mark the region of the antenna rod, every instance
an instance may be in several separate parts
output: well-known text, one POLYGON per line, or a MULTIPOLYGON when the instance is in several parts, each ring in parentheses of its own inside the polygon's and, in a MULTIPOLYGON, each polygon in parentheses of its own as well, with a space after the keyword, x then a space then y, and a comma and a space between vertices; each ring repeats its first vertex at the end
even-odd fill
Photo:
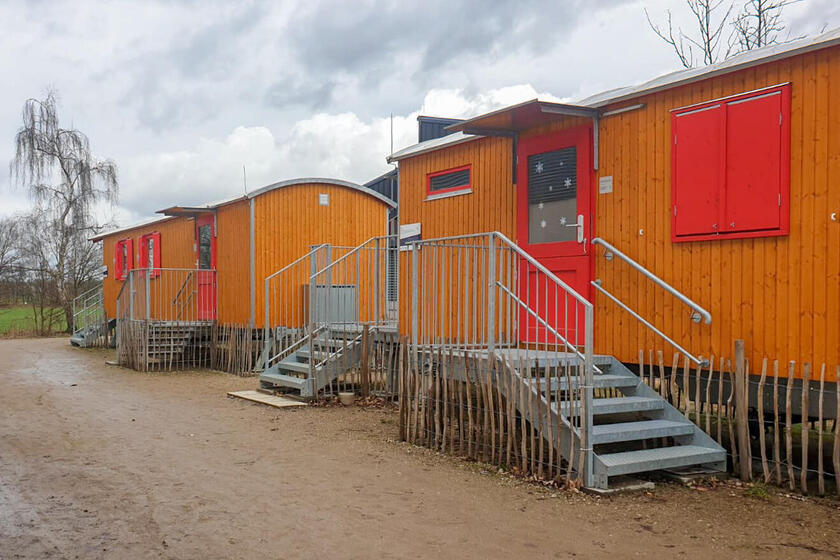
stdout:
POLYGON ((245 166, 243 163, 243 185, 246 196, 247 194, 247 179, 245 166))

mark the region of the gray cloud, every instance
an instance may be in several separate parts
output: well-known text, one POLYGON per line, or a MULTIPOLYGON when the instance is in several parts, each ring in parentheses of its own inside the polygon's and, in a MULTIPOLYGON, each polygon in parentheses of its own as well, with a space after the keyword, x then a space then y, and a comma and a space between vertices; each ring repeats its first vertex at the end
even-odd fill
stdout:
MULTIPOLYGON (((9 78, 0 90, 0 163, 12 156, 12 141, 24 100, 53 85, 61 92, 61 118, 87 133, 98 156, 115 158, 121 170, 122 218, 137 217, 172 203, 199 202, 241 192, 241 165, 249 167, 249 183, 267 182, 300 174, 332 174, 360 182, 388 169, 383 159, 390 146, 388 114, 396 114, 396 148, 414 140, 418 111, 463 117, 540 94, 574 98, 639 81, 678 67, 669 49, 646 28, 643 6, 655 14, 675 6, 674 0, 478 0, 421 2, 372 0, 358 2, 305 0, 222 2, 213 0, 120 2, 67 1, 27 2, 21 0, 0 3, 0 72, 9 78)), ((822 25, 840 26, 840 4, 835 0, 807 0, 790 6, 786 14, 793 34, 816 33, 822 25)), ((0 213, 21 207, 26 201, 20 190, 11 190, 6 173, 0 173, 0 213)))

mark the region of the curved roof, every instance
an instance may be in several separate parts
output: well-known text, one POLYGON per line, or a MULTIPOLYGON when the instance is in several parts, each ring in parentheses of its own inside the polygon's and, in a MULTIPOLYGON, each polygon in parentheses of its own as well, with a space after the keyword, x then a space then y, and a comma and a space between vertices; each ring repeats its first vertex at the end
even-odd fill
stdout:
POLYGON ((247 194, 246 198, 253 198, 267 192, 286 187, 305 184, 323 184, 339 186, 356 190, 363 193, 378 199, 390 207, 396 207, 396 203, 385 196, 369 188, 359 184, 339 179, 325 178, 299 178, 279 182, 268 185, 247 194))
POLYGON ((396 207, 396 203, 380 193, 362 185, 343 180, 330 178, 313 178, 300 178, 282 181, 270 184, 248 193, 220 201, 198 206, 173 206, 157 211, 166 215, 174 215, 193 214, 211 211, 221 206, 254 198, 262 194, 281 188, 306 184, 322 184, 338 186, 353 189, 373 197, 391 207, 396 207))

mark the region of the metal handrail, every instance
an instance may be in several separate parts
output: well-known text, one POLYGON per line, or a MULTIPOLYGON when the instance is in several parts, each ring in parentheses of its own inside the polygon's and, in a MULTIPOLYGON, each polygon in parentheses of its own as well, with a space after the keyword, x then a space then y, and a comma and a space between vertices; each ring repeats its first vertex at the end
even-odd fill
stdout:
POLYGON ((384 236, 375 236, 370 238, 360 245, 355 247, 350 251, 346 253, 323 268, 308 276, 310 281, 315 280, 318 276, 327 272, 352 255, 360 251, 371 243, 377 240, 384 240, 397 237, 394 235, 388 235, 384 236))
POLYGON ((598 281, 591 281, 592 286, 605 295, 611 300, 622 308, 660 337, 682 353, 690 360, 697 365, 703 367, 709 367, 709 362, 701 357, 696 357, 649 322, 607 290, 602 287, 598 281))
POLYGON ((616 256, 626 262, 644 276, 658 285, 693 310, 692 319, 699 323, 701 319, 707 324, 711 324, 712 320, 712 316, 708 311, 663 280, 634 260, 603 239, 596 236, 592 241, 592 245, 601 245, 607 250, 606 257, 611 259, 611 254, 616 256))
MULTIPOLYGON (((558 331, 552 327, 508 288, 501 283, 497 281, 496 285, 511 298, 514 303, 521 307, 542 326, 554 336, 560 339, 571 352, 581 360, 585 361, 586 357, 573 345, 562 335, 558 331)), ((599 373, 604 373, 597 366, 593 364, 593 370, 599 373)))

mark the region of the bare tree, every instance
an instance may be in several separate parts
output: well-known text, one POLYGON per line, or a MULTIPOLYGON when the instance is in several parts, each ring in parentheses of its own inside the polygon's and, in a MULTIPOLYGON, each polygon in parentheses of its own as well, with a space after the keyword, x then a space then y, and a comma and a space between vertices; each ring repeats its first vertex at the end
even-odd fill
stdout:
POLYGON ((672 14, 670 10, 666 10, 667 24, 667 31, 654 23, 646 9, 645 12, 649 25, 658 36, 672 47, 680 62, 686 68, 690 68, 700 63, 707 65, 726 58, 730 53, 729 49, 722 52, 722 43, 723 33, 734 7, 732 3, 727 3, 723 0, 685 0, 687 6, 691 12, 697 26, 697 32, 693 34, 686 34, 681 27, 674 27, 672 14))
POLYGON ((75 128, 65 129, 60 126, 55 92, 49 90, 44 100, 30 99, 25 102, 22 113, 23 124, 15 136, 15 156, 10 165, 10 175, 26 188, 38 208, 29 219, 27 233, 40 243, 27 245, 31 259, 29 271, 37 276, 44 290, 53 289, 58 306, 63 309, 68 328, 72 326, 72 301, 81 287, 95 277, 98 263, 91 259, 88 238, 100 230, 96 222, 95 209, 99 202, 115 203, 118 195, 117 167, 113 161, 96 159, 92 154, 87 136, 75 128), (48 287, 47 275, 54 287, 48 287))
POLYGON ((744 5, 742 10, 732 21, 733 32, 730 44, 736 47, 739 52, 750 50, 790 40, 789 34, 783 41, 779 37, 786 27, 782 19, 782 11, 786 6, 796 3, 801 0, 748 0, 744 5))
POLYGON ((19 225, 19 219, 15 217, 5 217, 0 220, 0 279, 4 279, 12 270, 14 266, 18 264, 19 258, 19 253, 17 250, 17 242, 20 228, 19 225))

